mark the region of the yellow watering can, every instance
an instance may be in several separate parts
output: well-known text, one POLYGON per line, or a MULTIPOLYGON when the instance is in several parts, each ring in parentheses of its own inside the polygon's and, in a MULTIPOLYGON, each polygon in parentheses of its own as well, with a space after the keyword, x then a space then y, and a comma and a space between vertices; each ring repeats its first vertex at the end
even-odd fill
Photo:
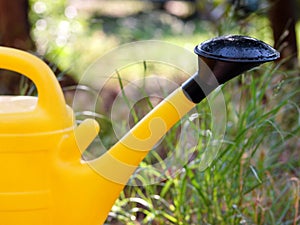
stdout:
POLYGON ((98 225, 104 222, 112 206, 129 178, 148 152, 167 131, 199 102, 219 85, 225 82, 244 71, 265 62, 274 60, 279 57, 279 53, 266 44, 258 40, 244 36, 232 35, 213 39, 196 46, 195 51, 199 56, 199 71, 157 106, 117 143, 103 155, 92 161, 82 161, 82 153, 97 135, 99 130, 97 122, 91 119, 86 120, 76 127, 73 112, 65 103, 63 94, 55 77, 47 65, 31 54, 15 49, 0 47, 0 68, 15 71, 31 79, 36 85, 38 92, 38 97, 15 96, 0 96, 0 225, 98 225))

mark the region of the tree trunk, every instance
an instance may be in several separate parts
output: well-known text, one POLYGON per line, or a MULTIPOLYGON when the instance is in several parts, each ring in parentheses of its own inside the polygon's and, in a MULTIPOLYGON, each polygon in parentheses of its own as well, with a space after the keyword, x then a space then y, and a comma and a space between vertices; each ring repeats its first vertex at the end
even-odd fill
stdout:
MULTIPOLYGON (((31 52, 35 52, 36 48, 35 43, 31 37, 30 33, 31 27, 28 16, 29 6, 28 0, 0 0, 0 45, 2 46, 11 47, 31 52)), ((5 70, 1 70, 0 73, 0 94, 15 94, 26 93, 27 89, 32 85, 28 80, 21 76, 13 72, 5 70)), ((60 81, 62 87, 70 85, 75 85, 76 83, 72 76, 65 74, 60 81)), ((55 69, 53 72, 58 75, 62 73, 55 65, 55 69)), ((54 64, 46 61, 49 66, 54 64)))
POLYGON ((28 18, 29 5, 27 0, 0 0, 0 45, 17 48, 24 50, 35 50, 35 45, 30 35, 30 26, 28 18))
MULTIPOLYGON (((24 50, 28 50, 32 51, 35 50, 35 45, 30 35, 30 26, 28 18, 28 12, 29 6, 27 0, 12 0, 14 1, 6 0, 0 0, 0 45, 3 46, 12 47, 24 50)), ((0 94, 19 94, 20 90, 20 76, 15 73, 6 70, 2 70, 0 74, 0 94)))
POLYGON ((274 47, 280 51, 281 55, 281 59, 287 60, 285 66, 288 68, 295 68, 298 63, 298 52, 295 27, 296 23, 296 0, 269 0, 270 4, 269 16, 273 32, 274 42, 274 47))

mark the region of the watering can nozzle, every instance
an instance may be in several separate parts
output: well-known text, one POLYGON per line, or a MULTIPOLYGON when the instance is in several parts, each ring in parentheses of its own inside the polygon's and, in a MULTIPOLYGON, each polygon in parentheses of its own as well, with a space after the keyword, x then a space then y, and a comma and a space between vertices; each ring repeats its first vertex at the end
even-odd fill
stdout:
POLYGON ((240 35, 228 35, 211 39, 200 44, 195 47, 194 51, 198 56, 199 71, 194 75, 192 80, 188 80, 183 86, 183 88, 188 97, 195 103, 199 102, 219 85, 224 83, 244 72, 263 63, 276 60, 281 55, 277 51, 267 44, 254 38, 240 35), (198 89, 200 85, 201 90, 198 89))

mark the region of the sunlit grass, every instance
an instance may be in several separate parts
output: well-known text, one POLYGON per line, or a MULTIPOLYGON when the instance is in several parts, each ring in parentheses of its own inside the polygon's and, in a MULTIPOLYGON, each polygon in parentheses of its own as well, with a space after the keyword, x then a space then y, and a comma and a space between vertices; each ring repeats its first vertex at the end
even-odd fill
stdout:
MULTIPOLYGON (((152 173, 152 179, 164 177, 160 182, 149 185, 149 174, 133 175, 140 186, 128 186, 121 195, 113 208, 107 223, 109 224, 119 221, 123 224, 225 224, 297 224, 299 220, 299 160, 282 159, 284 154, 290 154, 299 159, 296 146, 288 149, 287 146, 299 137, 299 108, 295 102, 299 93, 296 84, 300 79, 291 77, 285 77, 283 82, 277 78, 281 77, 281 71, 271 63, 249 72, 224 86, 223 91, 226 101, 228 118, 226 132, 222 146, 217 157, 204 172, 198 166, 201 159, 201 152, 207 142, 201 131, 211 129, 210 124, 209 108, 206 101, 197 106, 200 124, 192 128, 201 143, 197 148, 197 154, 175 174, 152 173), (291 117, 294 122, 287 130, 281 116, 291 106, 297 109, 295 114, 291 117)), ((177 140, 176 130, 178 126, 165 137, 168 143, 166 151, 170 154, 174 154, 178 149, 173 145, 177 140)), ((154 157, 164 163, 164 159, 157 156, 154 152, 147 157, 154 157)), ((147 158, 141 165, 141 170, 147 163, 147 158)), ((183 148, 178 151, 185 151, 183 148)))

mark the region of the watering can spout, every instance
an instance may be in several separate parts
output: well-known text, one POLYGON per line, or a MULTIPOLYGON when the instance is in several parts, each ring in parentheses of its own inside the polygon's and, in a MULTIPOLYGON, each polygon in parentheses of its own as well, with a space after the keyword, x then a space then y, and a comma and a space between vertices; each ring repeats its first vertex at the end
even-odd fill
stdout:
POLYGON ((100 198, 102 201, 101 209, 102 223, 104 221, 111 208, 122 190, 127 183, 130 177, 147 154, 152 148, 165 134, 170 128, 196 105, 188 99, 186 97, 182 90, 178 89, 165 99, 150 112, 140 121, 120 140, 104 154, 98 158, 87 163, 94 171, 94 173, 90 175, 97 174, 99 175, 93 179, 99 181, 99 189, 102 193, 100 198))
POLYGON ((101 171, 101 175, 116 183, 126 184, 130 175, 133 173, 139 164, 158 141, 168 132, 170 128, 192 109, 195 105, 194 103, 187 99, 181 89, 178 89, 161 102, 140 121, 122 138, 108 151, 97 159, 90 162, 90 165, 98 171, 101 171))
POLYGON ((272 61, 279 57, 279 53, 267 44, 253 38, 236 35, 230 35, 213 39, 196 46, 195 52, 199 57, 199 70, 176 90, 159 104, 140 121, 118 142, 108 151, 103 155, 89 164, 107 181, 111 183, 110 187, 114 194, 116 199, 119 195, 119 192, 126 183, 139 164, 156 143, 166 134, 168 130, 211 92, 221 84, 226 82, 245 71, 257 66, 265 62, 272 61))

